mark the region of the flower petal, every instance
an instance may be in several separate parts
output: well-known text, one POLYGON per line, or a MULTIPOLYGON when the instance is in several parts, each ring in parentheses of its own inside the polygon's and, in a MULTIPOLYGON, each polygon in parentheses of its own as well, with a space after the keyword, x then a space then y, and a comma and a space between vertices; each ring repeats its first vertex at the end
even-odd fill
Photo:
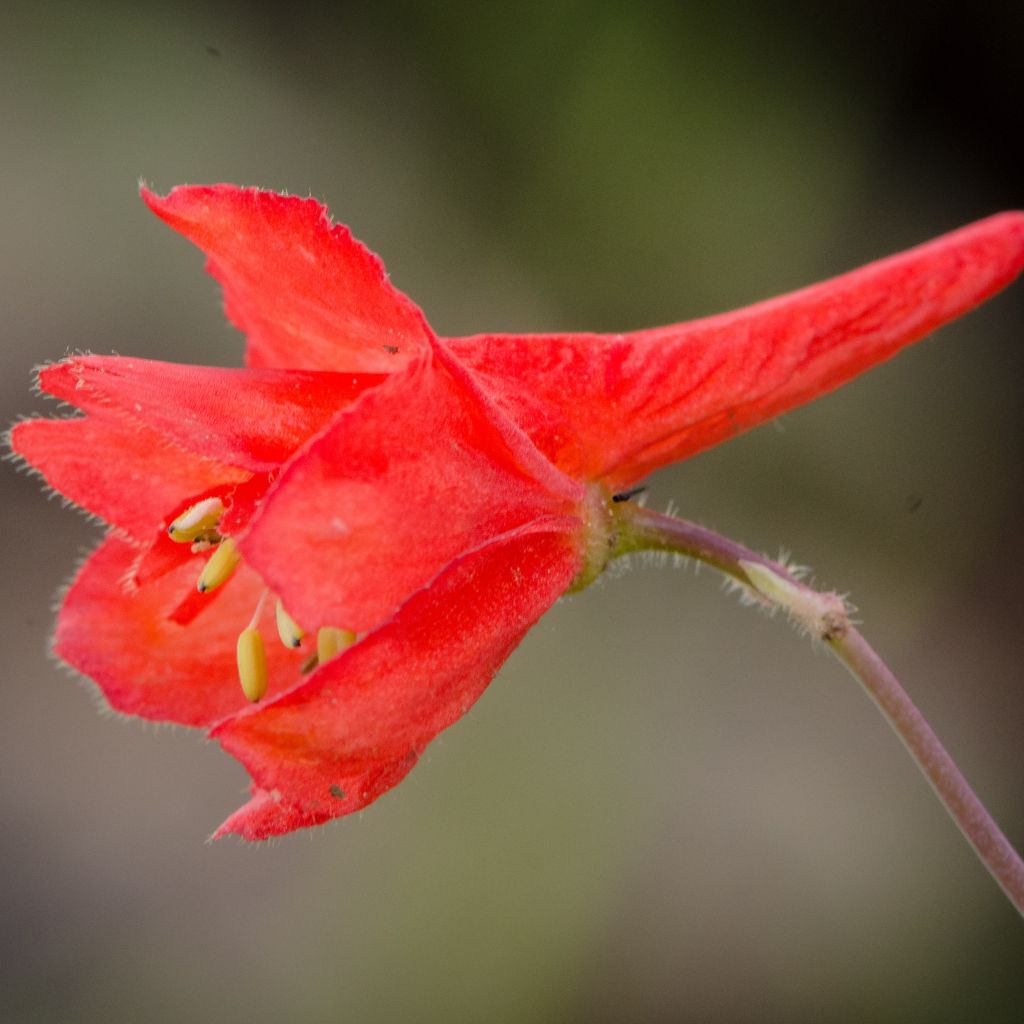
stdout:
POLYGON ((16 423, 9 436, 13 451, 41 473, 49 485, 69 500, 142 542, 150 542, 165 522, 165 516, 184 496, 248 479, 249 473, 188 453, 140 423, 87 416, 61 420, 37 419, 16 423))
POLYGON ((203 456, 256 472, 276 468, 310 437, 324 427, 338 411, 384 379, 383 375, 308 371, 254 370, 194 366, 120 357, 78 356, 41 368, 38 378, 42 390, 90 412, 125 416, 203 456))
POLYGON ((573 513, 584 488, 556 471, 524 436, 517 439, 491 418, 492 411, 439 362, 422 362, 392 377, 335 420, 331 427, 293 460, 267 495, 241 542, 243 554, 281 597, 289 611, 307 630, 326 624, 363 632, 390 616, 409 594, 425 585, 453 558, 536 519, 573 513))
POLYGON ((418 307, 389 283, 382 261, 354 238, 346 227, 332 224, 325 208, 314 200, 223 184, 177 187, 163 198, 142 187, 142 198, 157 215, 208 255, 207 270, 223 285, 226 314, 247 337, 247 365, 268 367, 387 372, 400 368, 408 358, 424 348, 430 332, 418 307))
POLYGON ((585 334, 540 336, 485 335, 445 340, 451 352, 477 373, 507 411, 528 431, 540 449, 566 473, 623 488, 659 467, 691 455, 833 389, 985 300, 1012 280, 1024 267, 1024 213, 1006 213, 984 220, 923 245, 823 283, 731 313, 659 329, 616 335, 585 334))
MULTIPOLYGON (((104 541, 83 565, 68 591, 59 613, 54 643, 55 653, 72 667, 98 684, 114 710, 151 719, 202 727, 249 706, 239 687, 235 657, 237 635, 247 626, 264 588, 258 577, 243 564, 232 580, 217 592, 217 603, 185 628, 167 617, 186 594, 192 592, 202 559, 196 559, 135 589, 124 585, 132 573, 140 549, 113 536, 104 541)), ((306 653, 267 643, 267 658, 271 694, 279 693, 299 679, 299 667, 306 653)), ((263 626, 270 637, 275 629, 268 609, 263 626)))
POLYGON ((410 769, 432 739, 468 711, 529 628, 565 590, 579 570, 580 560, 572 533, 533 527, 495 542, 453 562, 429 587, 410 598, 391 620, 319 670, 305 683, 272 703, 222 722, 211 734, 248 769, 254 780, 254 799, 228 819, 216 834, 236 833, 248 839, 261 839, 359 810, 398 782, 410 769))

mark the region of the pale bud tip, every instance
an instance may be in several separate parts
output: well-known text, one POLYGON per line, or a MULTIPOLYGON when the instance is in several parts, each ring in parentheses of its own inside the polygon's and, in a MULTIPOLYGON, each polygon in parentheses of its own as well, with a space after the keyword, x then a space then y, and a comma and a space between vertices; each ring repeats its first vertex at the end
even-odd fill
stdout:
POLYGON ((767 564, 741 559, 740 565, 758 596, 785 610, 796 624, 824 641, 830 642, 841 638, 850 627, 846 604, 841 596, 834 593, 820 592, 785 576, 767 564))
POLYGON ((739 564, 757 592, 771 601, 784 607, 790 607, 799 601, 805 589, 775 571, 766 564, 749 560, 741 560, 739 564))

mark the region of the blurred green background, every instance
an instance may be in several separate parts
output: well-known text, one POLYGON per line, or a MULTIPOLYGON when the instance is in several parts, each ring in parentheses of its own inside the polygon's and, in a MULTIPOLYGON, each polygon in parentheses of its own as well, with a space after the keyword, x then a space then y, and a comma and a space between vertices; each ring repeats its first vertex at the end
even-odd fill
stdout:
MULTIPOLYGON (((243 798, 244 772, 196 733, 116 721, 46 656, 53 595, 99 531, 8 466, 0 479, 5 640, 0 749, 0 1019, 14 1021, 1018 1021, 1024 1000, 1024 930, 867 700, 831 659, 720 593, 713 576, 640 563, 556 607, 520 648, 472 714, 435 743, 407 782, 367 811, 343 823, 257 848, 203 839, 243 798)), ((547 2, 304 5, 7 3, 0 45, 0 299, 3 420, 48 408, 29 392, 32 365, 80 349, 207 363, 237 364, 242 350, 197 253, 147 213, 135 194, 139 176, 163 191, 179 182, 233 181, 316 195, 387 261, 393 280, 423 306, 437 331, 633 328, 708 314, 801 286, 1023 200, 1020 64, 1024 19, 1019 3, 692 4, 547 2)), ((656 477, 652 500, 771 552, 784 546, 859 605, 866 633, 893 665, 1018 848, 1024 847, 1021 396, 1024 289, 1017 289, 832 397, 656 477)))

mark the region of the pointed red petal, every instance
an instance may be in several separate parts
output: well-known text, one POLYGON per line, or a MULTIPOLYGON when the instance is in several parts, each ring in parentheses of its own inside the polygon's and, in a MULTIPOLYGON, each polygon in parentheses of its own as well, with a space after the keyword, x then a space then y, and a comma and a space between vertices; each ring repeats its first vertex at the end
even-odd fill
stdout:
MULTIPOLYGON (((252 795, 249 801, 228 817, 211 837, 217 840, 227 835, 237 835, 249 841, 258 841, 281 835, 303 828, 313 827, 352 812, 341 806, 350 792, 337 782, 329 785, 326 791, 335 799, 329 800, 317 800, 297 804, 285 801, 280 790, 267 791, 254 784, 251 788, 252 795)), ((338 778, 352 787, 359 786, 366 793, 382 794, 399 784, 416 764, 416 757, 410 757, 403 761, 382 763, 377 767, 357 774, 347 780, 339 772, 338 778)))
MULTIPOLYGON (((140 549, 115 538, 108 538, 81 567, 60 608, 54 643, 54 652, 71 666, 97 683, 114 709, 146 718, 195 726, 208 725, 249 705, 239 687, 236 664, 237 634, 248 625, 263 589, 263 583, 244 564, 218 592, 217 604, 185 628, 166 617, 187 593, 192 592, 203 561, 199 557, 139 588, 127 589, 124 582, 131 574, 140 549)), ((269 609, 263 619, 271 694, 278 693, 296 682, 305 652, 287 649, 272 640, 276 633, 269 609)))
POLYGON ((362 632, 388 617, 412 592, 425 585, 453 558, 536 519, 573 514, 583 488, 551 467, 524 436, 518 439, 490 418, 491 411, 439 364, 424 362, 392 377, 335 420, 331 427, 293 460, 264 500, 241 543, 243 552, 305 629, 329 624, 362 632))
POLYGON ((43 475, 49 485, 73 502, 142 542, 149 542, 163 525, 167 511, 180 503, 182 497, 246 479, 250 474, 182 450, 140 423, 87 417, 59 420, 40 419, 21 422, 11 430, 10 447, 43 475))
POLYGON ((163 198, 143 188, 141 196, 156 214, 208 254, 207 270, 223 285, 226 314, 247 337, 248 366, 384 372, 395 370, 425 345, 429 331, 417 306, 389 283, 382 261, 354 238, 346 227, 332 224, 325 208, 315 201, 229 185, 177 187, 163 198))
POLYGON ((82 356, 45 367, 39 373, 40 388, 87 411, 127 417, 205 457, 258 472, 276 468, 356 397, 385 378, 381 375, 289 370, 249 370, 193 366, 121 357, 82 356))
POLYGON ((227 820, 217 834, 236 833, 248 839, 261 839, 353 812, 371 802, 403 777, 433 738, 467 712, 525 633, 567 587, 581 566, 572 534, 529 529, 457 560, 426 589, 411 597, 393 619, 316 672, 308 682, 270 704, 223 722, 211 734, 250 771, 255 783, 253 800, 227 820))
POLYGON ((481 336, 448 340, 451 352, 477 372, 503 405, 561 470, 578 477, 606 480, 612 488, 622 488, 659 467, 688 456, 829 391, 985 300, 1012 280, 1024 266, 1024 213, 1005 213, 977 223, 926 244, 826 282, 731 313, 659 329, 619 335, 481 336))

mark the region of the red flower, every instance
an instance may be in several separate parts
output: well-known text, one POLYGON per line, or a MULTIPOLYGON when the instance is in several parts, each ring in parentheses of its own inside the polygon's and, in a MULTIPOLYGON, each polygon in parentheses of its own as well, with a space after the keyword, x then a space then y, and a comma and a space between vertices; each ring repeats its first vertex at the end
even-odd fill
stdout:
POLYGON ((40 387, 85 413, 73 419, 24 421, 13 429, 11 446, 58 491, 112 526, 74 581, 59 613, 54 649, 65 661, 98 683, 114 709, 205 728, 248 767, 254 797, 218 830, 257 839, 324 821, 362 807, 402 779, 431 739, 467 711, 526 631, 563 592, 591 581, 614 553, 615 495, 652 471, 818 396, 974 306, 1008 283, 1024 267, 1024 214, 1003 214, 824 284, 722 316, 630 334, 494 335, 437 340, 416 307, 389 284, 381 263, 315 202, 227 186, 177 188, 166 199, 142 191, 152 210, 208 253, 208 269, 223 284, 227 314, 247 336, 246 370, 211 369, 113 357, 76 356, 41 370, 40 387), (262 645, 272 617, 266 594, 277 601, 283 644, 262 645), (298 647, 301 629, 318 633, 319 658, 298 647))

